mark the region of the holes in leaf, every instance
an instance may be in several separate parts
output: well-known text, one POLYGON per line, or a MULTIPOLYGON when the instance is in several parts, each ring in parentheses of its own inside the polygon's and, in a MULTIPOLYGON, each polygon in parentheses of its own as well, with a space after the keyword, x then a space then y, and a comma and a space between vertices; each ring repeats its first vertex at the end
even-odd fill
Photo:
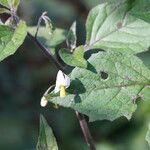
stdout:
POLYGON ((118 30, 119 29, 122 28, 122 22, 118 22, 117 25, 118 30))
POLYGON ((137 96, 132 96, 131 100, 132 98, 132 103, 135 104, 139 103, 140 101, 144 99, 144 96, 142 95, 135 95, 137 96))
POLYGON ((101 79, 105 80, 108 79, 108 73, 104 72, 105 71, 100 71, 100 73, 101 79))

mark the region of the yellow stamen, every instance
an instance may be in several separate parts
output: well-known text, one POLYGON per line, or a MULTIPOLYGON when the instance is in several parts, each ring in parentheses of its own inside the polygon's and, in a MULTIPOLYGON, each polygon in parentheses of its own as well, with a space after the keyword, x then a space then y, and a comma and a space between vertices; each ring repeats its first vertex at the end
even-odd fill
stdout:
POLYGON ((65 97, 66 95, 66 93, 65 86, 61 85, 60 88, 60 97, 65 97))

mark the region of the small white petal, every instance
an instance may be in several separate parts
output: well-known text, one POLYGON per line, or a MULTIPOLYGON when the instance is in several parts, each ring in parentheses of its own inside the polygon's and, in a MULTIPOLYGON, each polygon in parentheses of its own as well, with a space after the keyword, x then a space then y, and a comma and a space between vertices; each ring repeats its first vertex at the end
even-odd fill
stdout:
POLYGON ((70 85, 70 78, 66 75, 65 75, 66 87, 67 89, 70 85))
POLYGON ((43 107, 45 107, 47 105, 48 101, 44 96, 41 98, 40 106, 41 105, 43 107))
POLYGON ((62 85, 66 87, 67 89, 70 85, 70 78, 60 70, 59 69, 56 79, 56 85, 54 91, 56 93, 60 91, 60 86, 62 86, 62 85))
POLYGON ((65 80, 65 76, 61 70, 60 69, 57 75, 56 82, 56 84, 59 86, 64 85, 65 86, 66 81, 65 80))
POLYGON ((57 93, 61 90, 60 89, 58 86, 55 86, 54 92, 57 93))

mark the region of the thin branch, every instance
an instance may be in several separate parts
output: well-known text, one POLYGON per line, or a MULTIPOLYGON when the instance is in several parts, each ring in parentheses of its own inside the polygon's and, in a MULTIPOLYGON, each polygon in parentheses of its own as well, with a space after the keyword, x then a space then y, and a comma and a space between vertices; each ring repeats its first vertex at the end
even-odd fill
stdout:
POLYGON ((37 27, 35 35, 35 38, 37 38, 37 35, 42 21, 43 17, 47 12, 43 12, 41 16, 40 16, 38 20, 37 27))
POLYGON ((82 114, 77 111, 75 111, 77 117, 79 121, 80 126, 82 130, 85 140, 90 150, 96 150, 94 142, 89 129, 85 118, 83 114, 82 114))
POLYGON ((37 37, 40 26, 42 19, 42 17, 40 17, 38 21, 37 27, 35 35, 36 40, 37 38, 37 37))
POLYGON ((65 71, 65 69, 59 62, 52 54, 50 51, 50 50, 47 49, 38 39, 34 37, 31 33, 27 32, 28 37, 38 45, 38 46, 49 59, 50 60, 57 66, 57 68, 63 71, 65 71))

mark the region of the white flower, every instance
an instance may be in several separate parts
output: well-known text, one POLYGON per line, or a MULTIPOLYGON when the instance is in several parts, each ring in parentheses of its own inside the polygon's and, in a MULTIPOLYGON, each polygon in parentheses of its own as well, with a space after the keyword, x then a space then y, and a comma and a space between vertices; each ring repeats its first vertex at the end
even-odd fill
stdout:
POLYGON ((44 96, 41 98, 40 106, 41 105, 43 107, 45 107, 47 105, 48 101, 44 96))
POLYGON ((60 70, 59 69, 56 79, 56 85, 54 91, 56 93, 58 93, 60 90, 60 97, 65 97, 66 95, 66 91, 64 90, 70 86, 70 78, 60 70))

